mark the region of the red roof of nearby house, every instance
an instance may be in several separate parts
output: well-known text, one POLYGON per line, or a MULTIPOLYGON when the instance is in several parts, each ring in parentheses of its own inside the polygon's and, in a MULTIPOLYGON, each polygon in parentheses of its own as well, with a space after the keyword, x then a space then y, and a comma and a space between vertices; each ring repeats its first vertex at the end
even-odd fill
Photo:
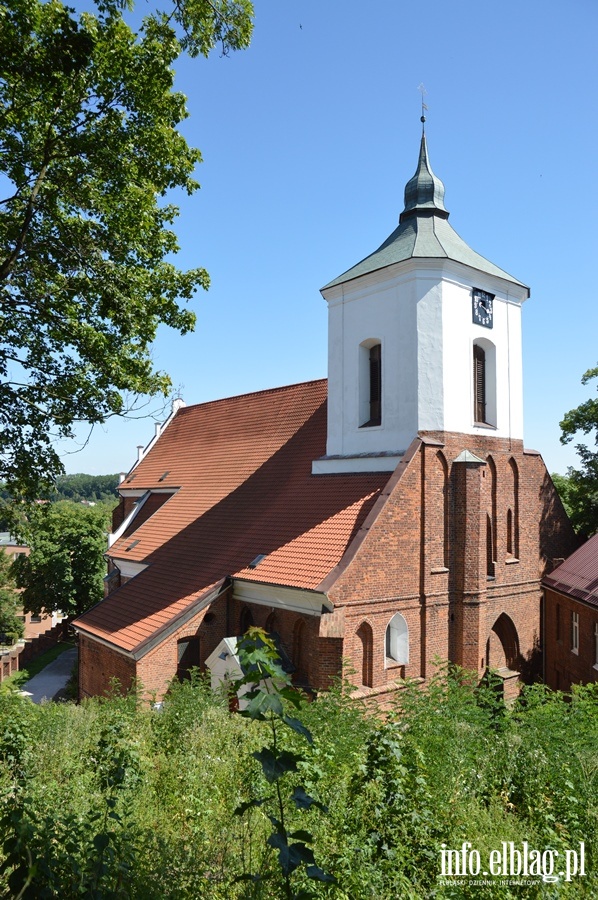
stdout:
POLYGON ((147 564, 148 568, 76 621, 77 627, 132 653, 160 629, 195 603, 228 575, 264 583, 314 590, 340 561, 389 478, 389 473, 311 476, 311 461, 326 453, 326 381, 317 381, 181 408, 140 463, 120 486, 121 491, 174 489, 174 494, 148 498, 138 517, 109 551, 111 558, 147 564), (249 566, 259 554, 265 557, 254 569, 249 566))
POLYGON ((585 602, 598 606, 598 535, 595 535, 579 548, 549 575, 544 577, 543 582, 545 586, 585 602))

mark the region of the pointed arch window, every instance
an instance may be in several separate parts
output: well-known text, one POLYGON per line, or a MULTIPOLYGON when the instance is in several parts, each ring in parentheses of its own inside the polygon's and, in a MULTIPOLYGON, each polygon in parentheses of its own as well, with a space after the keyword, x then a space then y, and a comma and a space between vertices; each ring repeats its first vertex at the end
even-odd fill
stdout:
POLYGON ((362 656, 361 677, 361 685, 369 687, 373 687, 373 634, 371 626, 366 622, 362 622, 356 634, 359 638, 361 643, 362 656))
POLYGON ((399 612, 393 616, 388 625, 386 631, 386 657, 388 661, 404 664, 409 664, 409 642, 408 627, 405 619, 399 612))
POLYGON ((253 615, 251 609, 247 606, 243 606, 240 617, 240 634, 244 634, 248 629, 254 625, 253 615))

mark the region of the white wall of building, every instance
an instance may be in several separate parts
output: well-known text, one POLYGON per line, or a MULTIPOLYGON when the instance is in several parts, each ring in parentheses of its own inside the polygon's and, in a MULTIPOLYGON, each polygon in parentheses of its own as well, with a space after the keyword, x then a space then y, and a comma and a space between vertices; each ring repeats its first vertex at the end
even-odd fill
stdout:
POLYGON ((521 305, 527 295, 524 289, 503 279, 492 277, 450 260, 412 259, 323 291, 329 306, 329 384, 327 456, 332 457, 352 457, 370 454, 401 454, 420 431, 447 431, 463 433, 489 433, 496 436, 523 439, 522 361, 521 356, 521 305), (361 427, 366 420, 364 394, 364 368, 368 345, 379 341, 382 346, 382 425, 361 427), (492 428, 474 423, 473 378, 473 342, 479 342, 486 348, 488 412, 492 428), (486 328, 472 322, 472 290, 474 286, 495 295, 493 329, 486 328), (495 355, 496 379, 493 385, 492 360, 495 355))

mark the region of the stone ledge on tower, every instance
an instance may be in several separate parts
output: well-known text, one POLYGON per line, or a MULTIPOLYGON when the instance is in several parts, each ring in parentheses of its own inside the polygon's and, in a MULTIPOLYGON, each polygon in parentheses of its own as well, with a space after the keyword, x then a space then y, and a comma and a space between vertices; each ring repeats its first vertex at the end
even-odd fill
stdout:
POLYGON ((333 456, 322 456, 312 462, 312 475, 347 474, 353 474, 375 472, 393 472, 404 456, 404 452, 368 454, 360 454, 344 456, 337 455, 333 456))

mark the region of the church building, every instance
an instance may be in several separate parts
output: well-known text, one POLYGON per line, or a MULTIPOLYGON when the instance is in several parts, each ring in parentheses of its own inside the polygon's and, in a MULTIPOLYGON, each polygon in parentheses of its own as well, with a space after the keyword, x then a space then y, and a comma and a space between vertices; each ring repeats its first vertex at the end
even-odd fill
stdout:
POLYGON ((105 599, 78 619, 81 697, 104 694, 115 677, 125 689, 136 677, 150 696, 162 698, 173 678, 207 662, 221 643, 255 623, 274 635, 297 684, 318 692, 343 673, 355 683, 358 695, 385 704, 406 678, 427 681, 440 660, 450 660, 482 676, 489 666, 503 677, 506 697, 515 694, 519 682, 541 673, 541 578, 576 547, 575 537, 540 454, 523 446, 521 309, 530 292, 524 284, 475 252, 453 231, 444 201, 444 185, 431 169, 423 133, 416 172, 407 183, 399 225, 378 249, 321 289, 329 311, 328 378, 191 406, 175 401, 172 413, 122 482, 109 545, 105 599))

